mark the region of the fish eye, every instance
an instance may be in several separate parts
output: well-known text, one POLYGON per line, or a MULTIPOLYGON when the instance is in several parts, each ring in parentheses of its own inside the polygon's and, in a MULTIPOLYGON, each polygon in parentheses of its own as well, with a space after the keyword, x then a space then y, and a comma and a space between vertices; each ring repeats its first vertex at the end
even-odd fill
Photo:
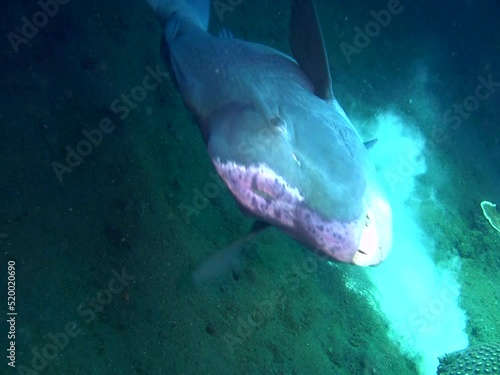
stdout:
POLYGON ((270 120, 270 124, 276 127, 286 127, 286 123, 285 122, 282 118, 278 117, 275 117, 270 120))
POLYGON ((276 116, 269 120, 269 127, 271 131, 275 134, 280 135, 284 137, 288 137, 288 132, 287 125, 284 119, 278 116, 276 116))

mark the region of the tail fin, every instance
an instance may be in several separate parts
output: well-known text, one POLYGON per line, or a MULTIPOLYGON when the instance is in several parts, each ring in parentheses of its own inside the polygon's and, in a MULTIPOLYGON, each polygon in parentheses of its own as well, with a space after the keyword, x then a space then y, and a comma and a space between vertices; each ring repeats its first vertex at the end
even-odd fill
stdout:
POLYGON ((189 20, 201 28, 206 31, 208 29, 208 25, 210 12, 210 0, 146 0, 155 12, 161 23, 164 24, 169 16, 173 13, 178 13, 179 17, 189 20))

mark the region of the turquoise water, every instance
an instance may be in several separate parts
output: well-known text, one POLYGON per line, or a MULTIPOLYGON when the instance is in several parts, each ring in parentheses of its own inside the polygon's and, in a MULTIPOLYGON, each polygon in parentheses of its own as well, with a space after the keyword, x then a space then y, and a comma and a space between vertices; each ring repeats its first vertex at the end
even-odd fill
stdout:
MULTIPOLYGON (((387 1, 342 3, 317 0, 336 96, 364 139, 380 138, 371 154, 391 198, 395 220, 393 252, 382 266, 369 270, 322 260, 278 230, 268 230, 249 244, 235 268, 195 288, 189 282, 189 275, 203 259, 246 232, 252 223, 240 210, 215 173, 198 130, 161 61, 159 50, 161 31, 154 16, 144 3, 62 1, 37 32, 22 27, 42 9, 33 1, 6 6, 2 21, 3 42, 0 57, 2 68, 0 163, 0 247, 2 251, 2 350, 15 343, 15 369, 4 355, 1 374, 399 374, 434 374, 438 356, 470 345, 499 342, 500 291, 500 233, 491 227, 481 211, 480 201, 500 202, 500 96, 498 92, 500 32, 496 26, 500 10, 495 2, 458 1, 451 3, 401 1, 402 10, 376 29, 374 14, 388 8, 387 1), (15 261, 16 293, 15 340, 7 339, 7 261, 15 261), (357 29, 372 34, 364 41, 357 29)), ((212 2, 211 32, 229 27, 235 37, 270 45, 288 54, 289 1, 228 1, 212 2)))

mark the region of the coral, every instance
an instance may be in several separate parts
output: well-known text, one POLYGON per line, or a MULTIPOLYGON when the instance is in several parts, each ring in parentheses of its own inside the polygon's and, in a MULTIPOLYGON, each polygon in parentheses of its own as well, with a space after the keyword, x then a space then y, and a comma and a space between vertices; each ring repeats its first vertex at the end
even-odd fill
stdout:
POLYGON ((500 212, 495 204, 492 203, 487 201, 482 201, 481 204, 484 216, 487 218, 493 228, 500 232, 500 212))
POLYGON ((491 343, 473 347, 451 353, 439 358, 439 364, 437 372, 438 375, 500 375, 500 343, 491 343))

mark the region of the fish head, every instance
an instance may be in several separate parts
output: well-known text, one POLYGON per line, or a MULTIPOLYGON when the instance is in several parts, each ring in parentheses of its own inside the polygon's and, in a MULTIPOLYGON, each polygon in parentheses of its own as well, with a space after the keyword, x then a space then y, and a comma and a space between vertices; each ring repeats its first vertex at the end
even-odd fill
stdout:
POLYGON ((391 208, 376 179, 376 173, 361 139, 339 105, 317 101, 310 105, 282 104, 264 114, 253 105, 233 105, 223 109, 209 121, 210 134, 206 139, 210 156, 217 171, 244 212, 279 228, 306 246, 331 260, 363 266, 377 265, 385 259, 392 245, 392 227, 391 208))

